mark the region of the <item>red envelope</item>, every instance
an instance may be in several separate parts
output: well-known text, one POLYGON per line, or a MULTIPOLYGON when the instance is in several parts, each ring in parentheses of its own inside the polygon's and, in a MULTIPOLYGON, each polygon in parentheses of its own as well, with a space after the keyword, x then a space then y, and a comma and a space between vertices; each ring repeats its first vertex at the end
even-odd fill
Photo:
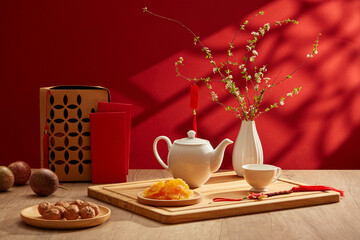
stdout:
POLYGON ((92 183, 96 184, 126 182, 127 172, 127 165, 128 167, 126 152, 126 113, 114 113, 116 112, 102 113, 90 113, 91 150, 92 168, 92 183))
POLYGON ((126 155, 127 163, 126 168, 127 172, 126 173, 128 174, 129 165, 130 153, 130 147, 131 127, 132 107, 132 105, 130 104, 102 102, 98 102, 98 112, 122 112, 126 113, 126 151, 126 155))

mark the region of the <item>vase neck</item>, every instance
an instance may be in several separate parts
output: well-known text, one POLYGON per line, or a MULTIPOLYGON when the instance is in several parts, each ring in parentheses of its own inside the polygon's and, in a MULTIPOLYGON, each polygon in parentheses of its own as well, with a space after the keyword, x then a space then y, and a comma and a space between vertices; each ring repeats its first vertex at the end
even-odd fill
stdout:
POLYGON ((241 126, 240 128, 247 129, 252 129, 256 131, 256 126, 255 121, 242 121, 241 126))
POLYGON ((251 120, 253 121, 249 121, 243 120, 242 122, 242 126, 243 124, 246 125, 255 125, 255 121, 251 120))

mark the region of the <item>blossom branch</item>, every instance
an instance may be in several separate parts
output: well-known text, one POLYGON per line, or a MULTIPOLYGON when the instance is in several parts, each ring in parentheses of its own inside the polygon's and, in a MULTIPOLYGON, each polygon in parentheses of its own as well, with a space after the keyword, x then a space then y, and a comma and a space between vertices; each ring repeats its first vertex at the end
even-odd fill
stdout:
MULTIPOLYGON (((175 64, 175 68, 177 75, 187 80, 196 82, 201 81, 205 82, 213 101, 224 107, 226 111, 230 111, 237 117, 243 120, 253 120, 263 113, 284 104, 285 100, 299 93, 302 87, 296 88, 285 96, 280 98, 280 102, 272 104, 264 110, 260 110, 260 106, 265 99, 274 87, 291 78, 293 74, 299 70, 308 60, 318 53, 319 34, 313 46, 313 51, 309 54, 307 54, 307 58, 303 63, 293 70, 290 74, 278 81, 280 72, 276 77, 269 85, 270 78, 265 75, 267 71, 267 64, 258 69, 255 63, 258 53, 256 50, 256 45, 259 40, 264 37, 266 32, 270 31, 271 27, 285 25, 291 23, 298 24, 298 20, 288 19, 281 21, 277 21, 272 24, 266 23, 256 31, 251 32, 252 38, 247 41, 245 56, 243 58, 243 63, 238 66, 241 73, 241 77, 245 82, 245 93, 242 94, 236 84, 235 80, 231 74, 230 65, 234 66, 239 64, 229 60, 233 55, 234 43, 238 34, 245 29, 249 21, 244 22, 229 44, 226 61, 218 67, 212 56, 210 49, 204 46, 199 37, 180 21, 156 14, 150 11, 145 7, 143 11, 157 17, 177 23, 187 30, 193 37, 195 46, 198 42, 213 68, 213 73, 220 76, 225 88, 230 94, 234 96, 238 104, 238 107, 226 106, 220 102, 218 97, 212 87, 211 82, 216 81, 209 78, 211 77, 201 78, 190 78, 185 76, 180 73, 179 66, 183 66, 183 59, 181 56, 175 64), (254 70, 253 76, 248 73, 247 66, 250 64, 254 70), (250 99, 249 85, 252 86, 253 97, 250 99), (261 87, 264 83, 265 87, 261 87)), ((254 16, 251 20, 258 15, 264 15, 263 10, 254 16)))

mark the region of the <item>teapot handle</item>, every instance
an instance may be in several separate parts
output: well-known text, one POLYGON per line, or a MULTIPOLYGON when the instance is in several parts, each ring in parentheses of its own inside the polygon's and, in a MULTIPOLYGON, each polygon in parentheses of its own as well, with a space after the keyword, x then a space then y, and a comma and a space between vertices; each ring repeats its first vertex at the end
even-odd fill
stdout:
POLYGON ((168 137, 164 136, 160 136, 158 137, 154 140, 153 147, 153 151, 155 156, 157 160, 161 165, 163 168, 168 169, 170 168, 163 162, 163 161, 159 155, 157 149, 157 144, 159 140, 165 140, 168 146, 168 151, 169 151, 171 146, 172 146, 171 140, 168 137))

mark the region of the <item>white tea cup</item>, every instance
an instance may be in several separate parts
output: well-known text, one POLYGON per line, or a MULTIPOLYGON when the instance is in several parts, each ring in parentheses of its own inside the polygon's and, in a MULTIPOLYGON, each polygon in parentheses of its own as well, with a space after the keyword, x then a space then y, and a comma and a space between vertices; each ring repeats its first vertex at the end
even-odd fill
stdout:
POLYGON ((267 187, 272 183, 276 181, 280 176, 282 172, 282 169, 278 167, 272 165, 264 164, 248 164, 242 166, 243 170, 244 177, 247 183, 252 187, 250 190, 252 192, 261 192, 268 191, 267 187))

